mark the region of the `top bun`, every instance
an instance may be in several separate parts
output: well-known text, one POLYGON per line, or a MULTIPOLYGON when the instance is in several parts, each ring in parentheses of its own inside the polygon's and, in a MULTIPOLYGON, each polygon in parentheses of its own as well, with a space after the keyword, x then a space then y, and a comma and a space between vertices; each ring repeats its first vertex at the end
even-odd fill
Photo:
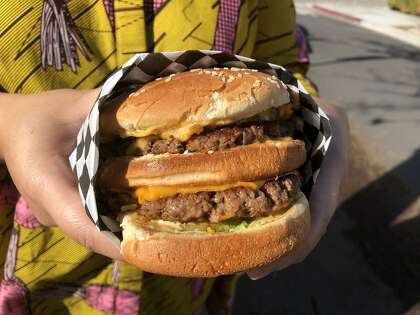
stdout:
POLYGON ((167 136, 174 136, 182 140, 179 130, 183 130, 187 139, 192 133, 187 130, 193 128, 193 133, 199 133, 204 126, 222 125, 248 118, 273 107, 277 107, 290 103, 290 97, 285 85, 275 77, 255 70, 234 68, 210 68, 208 69, 196 69, 171 75, 148 83, 121 102, 109 105, 101 115, 101 130, 104 135, 136 136, 141 137, 155 134, 159 135, 169 130, 178 130, 167 136))

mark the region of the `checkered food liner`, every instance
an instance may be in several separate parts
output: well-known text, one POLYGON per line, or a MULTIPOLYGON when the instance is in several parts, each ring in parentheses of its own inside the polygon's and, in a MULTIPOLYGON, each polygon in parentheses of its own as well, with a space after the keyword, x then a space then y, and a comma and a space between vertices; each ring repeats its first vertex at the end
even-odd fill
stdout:
POLYGON ((75 147, 71 154, 69 159, 87 215, 95 224, 99 230, 106 234, 118 244, 121 239, 121 229, 118 222, 106 215, 105 211, 98 207, 95 196, 95 181, 98 168, 99 156, 99 113, 111 101, 123 93, 127 93, 140 87, 146 83, 160 77, 196 68, 233 67, 255 69, 278 77, 288 88, 299 94, 301 109, 297 112, 303 122, 300 132, 300 137, 305 140, 308 158, 300 170, 303 176, 303 191, 308 197, 319 172, 320 166, 331 141, 331 130, 329 120, 326 115, 304 88, 290 73, 280 66, 237 55, 233 55, 218 51, 191 50, 187 51, 136 54, 120 68, 113 72, 105 82, 97 99, 77 136, 75 147))

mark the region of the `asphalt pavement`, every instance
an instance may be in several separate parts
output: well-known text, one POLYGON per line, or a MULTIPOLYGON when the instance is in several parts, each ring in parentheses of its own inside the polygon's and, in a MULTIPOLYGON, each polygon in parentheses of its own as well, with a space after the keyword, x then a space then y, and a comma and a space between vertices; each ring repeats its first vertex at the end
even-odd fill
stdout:
POLYGON ((349 116, 352 132, 351 169, 342 194, 342 202, 333 219, 326 234, 312 254, 302 263, 258 281, 241 278, 233 314, 276 314, 420 314, 420 145, 419 141, 420 127, 420 51, 379 34, 320 16, 299 16, 299 22, 307 31, 311 44, 311 56, 312 66, 308 76, 318 85, 322 97, 346 110, 349 116))
POLYGON ((309 75, 318 85, 322 96, 332 102, 346 109, 354 126, 353 131, 358 133, 362 138, 367 137, 370 143, 368 149, 374 154, 381 151, 380 162, 386 167, 391 168, 402 160, 410 157, 419 146, 418 135, 420 123, 420 50, 379 34, 361 28, 318 16, 300 16, 301 23, 308 32, 312 50, 311 59, 312 63, 309 75))

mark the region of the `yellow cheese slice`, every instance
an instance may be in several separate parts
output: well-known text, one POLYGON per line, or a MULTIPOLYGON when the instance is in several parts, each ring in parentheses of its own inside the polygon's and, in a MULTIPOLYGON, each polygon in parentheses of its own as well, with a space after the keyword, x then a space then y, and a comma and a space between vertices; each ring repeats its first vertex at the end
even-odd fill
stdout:
POLYGON ((198 186, 142 186, 136 189, 134 192, 135 197, 138 199, 139 204, 142 204, 146 201, 153 201, 157 200, 161 198, 168 197, 178 194, 186 194, 191 193, 202 192, 221 191, 236 187, 248 187, 254 189, 258 189, 263 185, 265 181, 261 180, 262 181, 246 182, 238 182, 220 185, 198 186))

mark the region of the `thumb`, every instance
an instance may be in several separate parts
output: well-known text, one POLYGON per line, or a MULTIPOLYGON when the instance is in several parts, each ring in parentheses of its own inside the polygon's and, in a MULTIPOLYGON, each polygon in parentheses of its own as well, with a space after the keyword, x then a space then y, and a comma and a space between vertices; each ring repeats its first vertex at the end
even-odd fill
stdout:
POLYGON ((82 245, 95 252, 117 260, 122 260, 119 247, 115 244, 107 237, 103 233, 99 232, 94 224, 88 217, 84 208, 78 191, 73 179, 73 176, 66 160, 57 159, 55 163, 48 163, 48 172, 44 172, 43 177, 43 187, 40 198, 43 207, 49 214, 55 222, 68 236, 82 245))

